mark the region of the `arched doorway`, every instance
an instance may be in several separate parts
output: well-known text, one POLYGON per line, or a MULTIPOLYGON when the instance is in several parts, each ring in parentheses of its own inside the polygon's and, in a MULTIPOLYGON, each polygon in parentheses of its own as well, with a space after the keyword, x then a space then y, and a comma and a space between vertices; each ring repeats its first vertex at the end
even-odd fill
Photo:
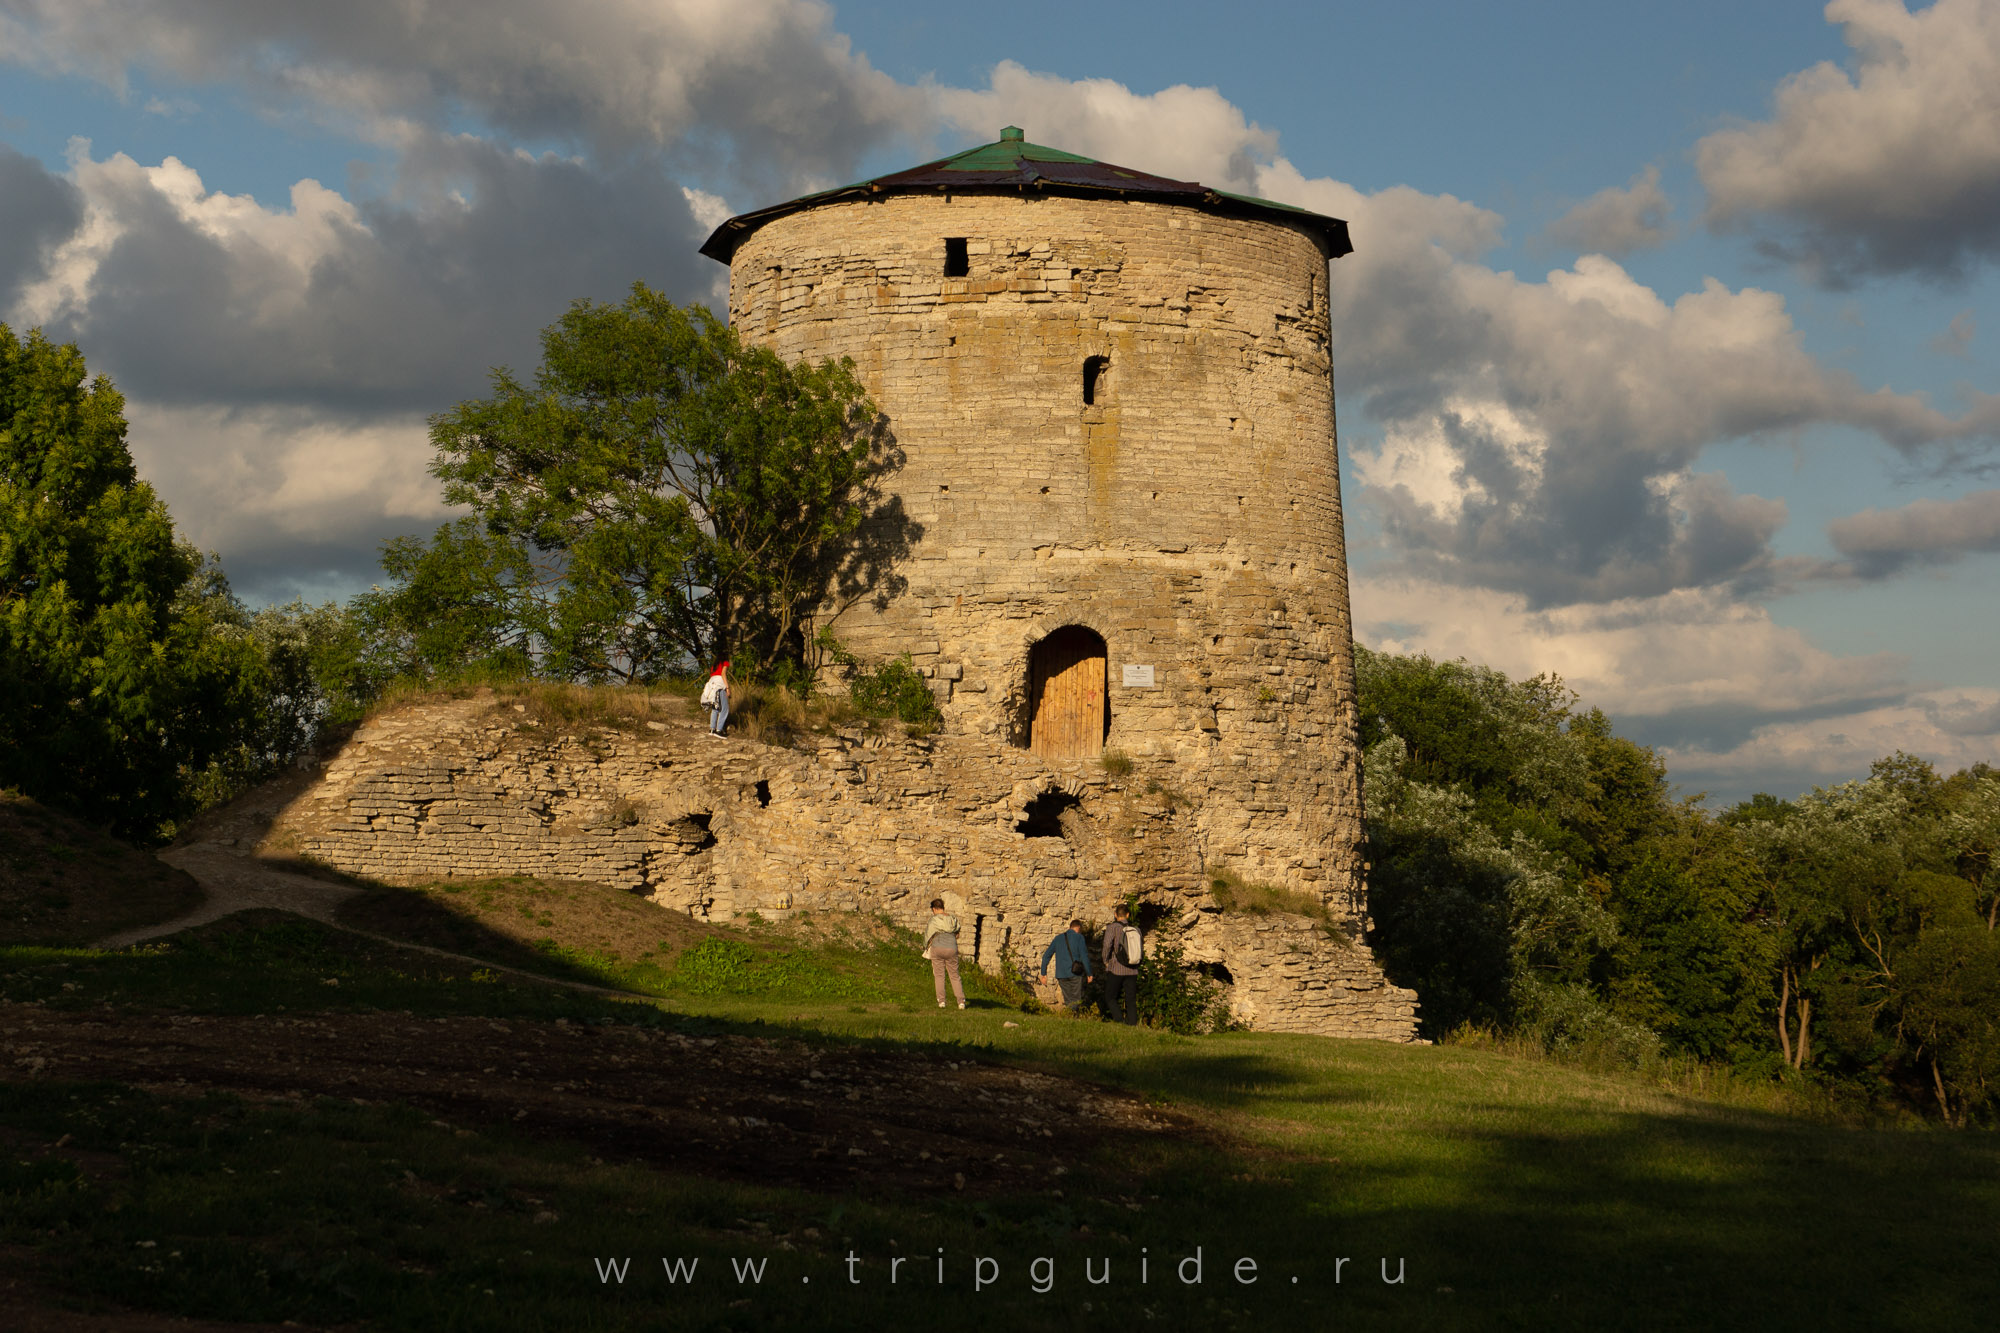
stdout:
POLYGON ((1089 758, 1101 753, 1107 728, 1107 651, 1104 639, 1092 631, 1076 625, 1059 628, 1033 647, 1030 653, 1030 706, 1029 749, 1047 759, 1089 758))

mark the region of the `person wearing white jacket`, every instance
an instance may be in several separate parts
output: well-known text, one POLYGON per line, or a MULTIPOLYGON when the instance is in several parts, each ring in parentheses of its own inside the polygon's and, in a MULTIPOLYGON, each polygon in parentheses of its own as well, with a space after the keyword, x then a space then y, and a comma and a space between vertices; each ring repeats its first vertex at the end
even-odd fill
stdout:
POLYGON ((717 664, 703 689, 700 699, 701 704, 710 710, 710 735, 721 737, 729 715, 729 685, 726 673, 730 663, 725 659, 717 664))

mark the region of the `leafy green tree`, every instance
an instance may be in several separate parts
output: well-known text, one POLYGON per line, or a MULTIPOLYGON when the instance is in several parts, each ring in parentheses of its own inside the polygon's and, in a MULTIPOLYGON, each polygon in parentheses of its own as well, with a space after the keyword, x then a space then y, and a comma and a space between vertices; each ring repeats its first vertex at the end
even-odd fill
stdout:
POLYGON ((1764 1063, 1771 1048, 1771 979, 1776 965, 1774 935, 1759 918, 1763 883, 1756 864, 1733 831, 1689 804, 1670 808, 1669 827, 1632 843, 1636 859, 1607 881, 1607 905, 1619 921, 1619 939, 1605 959, 1605 985, 1613 1008, 1627 1017, 1656 1031, 1673 1047, 1703 1058, 1752 1068, 1764 1063))
POLYGON ((0 783, 102 821, 127 836, 150 840, 196 804, 193 777, 256 739, 264 684, 262 658, 248 635, 216 615, 219 574, 176 537, 166 507, 136 474, 126 443, 122 398, 106 378, 89 379, 81 351, 31 332, 24 341, 0 324, 0 698, 0 783))
POLYGON ((384 564, 398 585, 363 608, 411 665, 429 669, 509 661, 564 678, 645 680, 726 655, 754 667, 803 659, 813 627, 805 623, 828 595, 853 599, 873 592, 913 531, 878 483, 901 459, 847 361, 789 365, 767 349, 747 344, 702 307, 681 307, 639 283, 619 306, 580 301, 542 335, 543 365, 530 385, 499 369, 490 398, 462 403, 432 420, 435 464, 449 501, 474 511, 424 544, 408 538, 387 547, 384 564))
POLYGON ((1776 1031, 1785 1063, 1802 1070, 1813 1060, 1814 1004, 1821 998, 1826 966, 1842 957, 1849 944, 1849 924, 1865 911, 1867 902, 1892 886, 1903 870, 1901 841, 1909 805, 1902 794, 1887 783, 1873 780, 1820 789, 1798 799, 1783 818, 1749 820, 1738 824, 1748 850, 1758 860, 1765 882, 1777 964, 1776 1031))

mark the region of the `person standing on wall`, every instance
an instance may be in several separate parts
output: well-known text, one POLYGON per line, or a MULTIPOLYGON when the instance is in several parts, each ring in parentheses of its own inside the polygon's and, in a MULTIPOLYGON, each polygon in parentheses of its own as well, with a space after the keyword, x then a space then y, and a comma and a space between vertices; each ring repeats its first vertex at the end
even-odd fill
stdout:
POLYGON ((959 1009, 965 1010, 966 1002, 960 974, 957 936, 960 928, 958 918, 947 912, 942 898, 934 898, 930 905, 932 914, 925 932, 924 956, 931 961, 938 1007, 946 1007, 946 982, 947 974, 959 1009))
POLYGON ((726 658, 717 664, 700 695, 700 703, 710 709, 710 735, 721 737, 729 715, 729 685, 726 673, 730 663, 726 658))
POLYGON ((1105 930, 1102 943, 1102 960, 1105 968, 1104 1005, 1108 1018, 1131 1025, 1138 1023, 1137 988, 1137 968, 1143 953, 1143 943, 1140 931, 1130 923, 1130 909, 1122 904, 1114 908, 1114 920, 1105 930))
POLYGON ((1052 939, 1041 958, 1041 975, 1048 978, 1052 959, 1056 968, 1056 978, 1065 1010, 1073 1014, 1082 1008, 1084 983, 1095 979, 1090 964, 1090 949, 1082 920, 1076 919, 1069 922, 1069 928, 1052 939))

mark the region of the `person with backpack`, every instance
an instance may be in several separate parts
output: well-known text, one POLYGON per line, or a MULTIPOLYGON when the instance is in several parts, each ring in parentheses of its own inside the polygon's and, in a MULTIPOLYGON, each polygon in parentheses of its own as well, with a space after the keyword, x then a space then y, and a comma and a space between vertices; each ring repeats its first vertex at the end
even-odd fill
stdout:
POLYGON ((934 898, 930 904, 932 915, 925 931, 923 956, 931 961, 938 1008, 946 1007, 946 980, 948 975, 952 990, 956 996, 958 1009, 963 1010, 967 1007, 959 969, 958 934, 960 927, 957 916, 946 912, 942 898, 934 898))
POLYGON ((729 715, 729 684, 726 673, 731 662, 725 659, 717 664, 702 691, 699 702, 710 710, 710 736, 721 737, 729 715))
POLYGON ((1053 938, 1041 958, 1041 975, 1048 978, 1052 959, 1056 967, 1056 978, 1065 1010, 1073 1014, 1082 1008, 1084 983, 1095 979, 1090 963, 1090 951, 1083 921, 1076 918, 1069 923, 1069 928, 1053 938))
POLYGON ((1143 939, 1140 931, 1130 923, 1130 909, 1121 903, 1114 910, 1114 921, 1105 929, 1102 945, 1102 955, 1106 976, 1103 994, 1105 1011, 1110 1019, 1132 1025, 1138 1023, 1137 986, 1137 969, 1143 955, 1143 939))

